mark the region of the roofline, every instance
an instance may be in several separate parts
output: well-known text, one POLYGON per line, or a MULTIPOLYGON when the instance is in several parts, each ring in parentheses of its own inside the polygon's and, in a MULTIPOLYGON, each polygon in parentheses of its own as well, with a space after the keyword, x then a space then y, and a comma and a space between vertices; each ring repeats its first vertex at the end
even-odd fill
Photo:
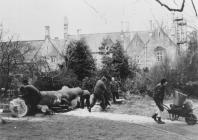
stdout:
POLYGON ((23 42, 36 41, 45 41, 45 39, 41 40, 19 40, 17 41, 23 42))
MULTIPOLYGON (((133 31, 128 31, 130 32, 123 31, 109 32, 94 33, 90 33, 78 34, 81 35, 91 35, 101 34, 105 34, 109 35, 107 34, 121 33, 130 33, 145 32, 149 32, 149 30, 135 30, 133 31)), ((34 39, 30 40, 17 40, 21 42, 37 41, 45 41, 45 39, 41 39, 43 40, 39 39, 37 40, 36 38, 35 40, 34 39)), ((67 36, 77 36, 77 34, 70 34, 67 36)), ((65 38, 60 38, 57 40, 61 40, 65 38)), ((53 40, 55 39, 53 38, 49 38, 53 40)))
MULTIPOLYGON (((115 32, 106 32, 96 33, 92 33, 78 34, 81 35, 88 35, 101 34, 107 34, 120 33, 130 33, 143 32, 150 32, 146 30, 138 31, 139 30, 135 31, 131 31, 125 32, 127 31, 123 31, 117 32, 119 31, 115 32)), ((77 34, 69 34, 69 36, 77 36, 77 34)))

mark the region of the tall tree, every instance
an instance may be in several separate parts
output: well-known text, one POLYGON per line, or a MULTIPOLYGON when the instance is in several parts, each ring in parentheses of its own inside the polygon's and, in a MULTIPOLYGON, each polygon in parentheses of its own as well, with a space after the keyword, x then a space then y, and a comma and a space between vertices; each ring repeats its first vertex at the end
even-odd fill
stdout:
POLYGON ((113 75, 112 60, 112 52, 113 44, 114 44, 111 39, 107 37, 106 39, 105 37, 101 43, 101 46, 99 47, 100 53, 101 56, 102 54, 102 69, 101 69, 99 74, 101 75, 99 76, 106 76, 109 80, 113 75))
POLYGON ((77 75, 78 79, 78 80, 82 81, 83 78, 87 76, 89 77, 93 74, 96 69, 95 62, 88 45, 87 45, 85 40, 83 39, 81 39, 77 41, 71 41, 69 45, 68 46, 65 56, 65 69, 66 71, 71 70, 77 75))
POLYGON ((102 53, 103 51, 103 56, 102 61, 103 65, 102 69, 103 75, 108 76, 106 77, 111 77, 113 76, 118 78, 124 81, 128 76, 130 74, 130 70, 128 62, 128 58, 125 53, 123 47, 119 41, 116 41, 116 43, 111 43, 108 39, 104 39, 102 43, 100 49, 102 53))
POLYGON ((113 45, 112 52, 112 65, 114 72, 114 74, 118 77, 123 81, 127 78, 130 73, 129 63, 128 62, 128 58, 124 51, 124 49, 120 42, 118 41, 113 45))

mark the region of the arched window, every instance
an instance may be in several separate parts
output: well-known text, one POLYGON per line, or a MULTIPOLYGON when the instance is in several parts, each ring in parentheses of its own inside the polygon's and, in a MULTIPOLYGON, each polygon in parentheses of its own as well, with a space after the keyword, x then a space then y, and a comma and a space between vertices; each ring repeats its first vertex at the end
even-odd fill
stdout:
POLYGON ((154 50, 157 62, 161 62, 164 58, 166 51, 163 47, 159 46, 154 49, 154 50))

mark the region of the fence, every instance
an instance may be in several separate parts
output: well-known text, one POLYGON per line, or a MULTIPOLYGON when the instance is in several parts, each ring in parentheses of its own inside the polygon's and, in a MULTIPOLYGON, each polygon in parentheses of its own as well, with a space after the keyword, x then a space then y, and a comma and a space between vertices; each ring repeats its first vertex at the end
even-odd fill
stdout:
POLYGON ((10 89, 5 92, 0 92, 0 109, 6 112, 7 111, 9 111, 9 103, 11 99, 12 101, 12 99, 17 97, 18 95, 18 91, 16 90, 10 89))
POLYGON ((8 90, 4 92, 0 92, 0 102, 7 101, 11 100, 12 99, 17 97, 18 95, 18 91, 17 90, 9 89, 8 90))

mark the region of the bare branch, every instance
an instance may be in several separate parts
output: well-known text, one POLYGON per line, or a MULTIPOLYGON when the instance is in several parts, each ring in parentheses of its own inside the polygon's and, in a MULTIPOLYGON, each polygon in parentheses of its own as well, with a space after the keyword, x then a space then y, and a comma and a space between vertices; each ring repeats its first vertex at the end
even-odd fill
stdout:
POLYGON ((157 2, 162 6, 169 10, 170 11, 182 12, 184 9, 185 4, 185 0, 183 0, 182 4, 180 8, 171 8, 167 5, 163 3, 159 0, 156 0, 156 2, 157 2))
POLYGON ((194 2, 195 1, 191 0, 193 7, 194 10, 197 17, 197 13, 196 8, 194 4, 194 2))

